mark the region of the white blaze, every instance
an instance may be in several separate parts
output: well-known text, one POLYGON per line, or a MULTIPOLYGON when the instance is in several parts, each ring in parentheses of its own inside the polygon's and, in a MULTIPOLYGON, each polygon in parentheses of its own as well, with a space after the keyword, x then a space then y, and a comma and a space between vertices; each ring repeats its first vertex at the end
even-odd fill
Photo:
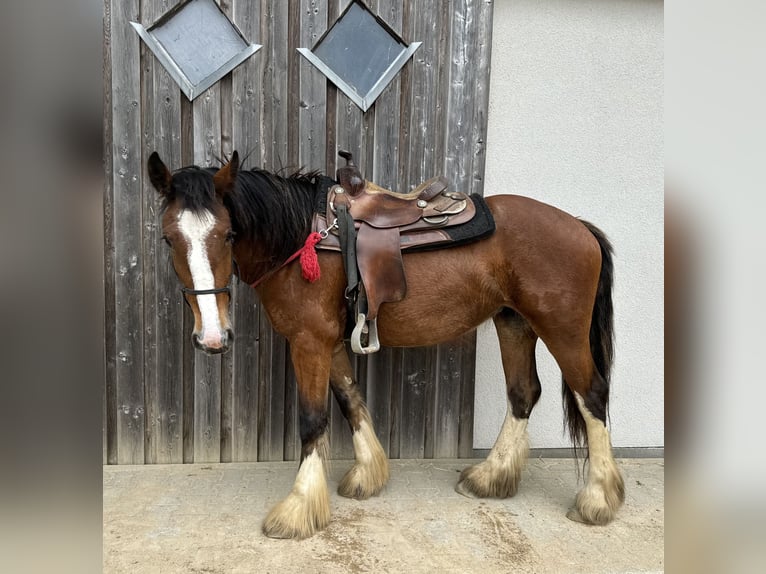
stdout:
MULTIPOLYGON (((188 243, 188 263, 195 290, 213 289, 215 285, 213 272, 207 255, 206 240, 215 223, 215 218, 208 210, 198 214, 185 210, 178 217, 179 229, 188 243)), ((196 295, 202 322, 202 342, 210 340, 219 341, 222 331, 215 294, 196 295)))

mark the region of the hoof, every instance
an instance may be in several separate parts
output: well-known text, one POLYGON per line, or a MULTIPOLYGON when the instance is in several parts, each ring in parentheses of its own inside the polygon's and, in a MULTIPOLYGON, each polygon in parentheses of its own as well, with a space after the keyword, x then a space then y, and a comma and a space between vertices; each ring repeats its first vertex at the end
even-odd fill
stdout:
POLYGON ((309 537, 326 527, 330 517, 328 496, 323 500, 314 501, 314 504, 308 504, 305 498, 292 492, 288 497, 275 506, 270 512, 263 523, 262 531, 267 537, 279 539, 301 539, 309 537))
POLYGON ((512 414, 512 409, 509 402, 509 408, 499 436, 487 459, 462 471, 455 490, 465 496, 483 498, 505 498, 515 496, 528 453, 527 419, 517 419, 512 414))
POLYGON ((609 513, 596 513, 592 519, 586 519, 575 506, 567 511, 566 516, 571 521, 591 526, 599 526, 608 524, 613 519, 613 515, 609 515, 609 513))
POLYGON ((380 493, 387 482, 388 478, 388 470, 386 465, 385 472, 380 471, 376 473, 371 471, 370 468, 356 463, 345 475, 339 484, 337 492, 341 496, 354 499, 363 500, 367 499, 380 493))
POLYGON ((314 450, 301 464, 293 489, 290 494, 270 511, 265 520, 262 527, 263 533, 268 537, 281 539, 288 538, 302 539, 310 536, 327 526, 330 518, 329 495, 325 478, 323 462, 319 454, 314 450))
POLYGON ((566 513, 566 517, 572 521, 588 525, 599 526, 605 525, 612 521, 614 517, 614 512, 607 507, 592 507, 587 510, 582 510, 576 507, 571 509, 566 513))
POLYGON ((569 510, 567 517, 574 521, 592 525, 605 525, 613 520, 618 509, 624 500, 624 489, 620 478, 619 483, 613 484, 612 488, 606 489, 599 484, 588 484, 577 494, 575 508, 569 510))
POLYGON ((308 534, 300 533, 294 529, 290 529, 285 525, 280 524, 272 519, 267 518, 263 525, 262 530, 265 536, 274 539, 302 539, 311 536, 314 532, 308 534))
POLYGON ((455 489, 458 493, 471 498, 505 498, 514 496, 517 491, 520 474, 507 467, 495 465, 485 461, 463 470, 455 489))
POLYGON ((355 456, 356 460, 351 469, 345 474, 338 487, 338 494, 344 497, 363 500, 378 494, 388 482, 389 476, 388 459, 371 426, 366 420, 361 422, 359 428, 353 434, 355 456))
POLYGON ((459 480, 455 487, 455 491, 460 494, 469 498, 478 498, 478 496, 467 487, 463 480, 459 480))
POLYGON ((574 522, 585 524, 592 524, 585 520, 576 508, 572 508, 566 513, 566 517, 574 522))

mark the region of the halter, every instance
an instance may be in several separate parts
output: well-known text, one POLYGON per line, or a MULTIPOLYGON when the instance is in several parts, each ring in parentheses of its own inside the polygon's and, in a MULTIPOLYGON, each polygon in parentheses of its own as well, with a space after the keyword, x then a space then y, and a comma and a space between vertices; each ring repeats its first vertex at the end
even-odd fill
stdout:
POLYGON ((226 292, 230 295, 231 293, 230 285, 221 288, 205 289, 201 289, 199 290, 182 287, 181 289, 184 294, 195 295, 199 295, 214 294, 226 292))
MULTIPOLYGON (((235 275, 233 274, 229 277, 229 281, 226 286, 220 288, 204 289, 192 289, 184 287, 181 288, 182 292, 189 295, 203 295, 210 294, 227 293, 231 298, 231 277, 235 275)), ((239 270, 235 260, 232 259, 233 266, 235 270, 239 270)))
POLYGON ((220 288, 204 289, 193 289, 182 287, 181 289, 184 294, 193 295, 200 295, 226 293, 231 297, 231 278, 239 275, 239 267, 235 259, 232 259, 232 264, 234 271, 230 277, 226 286, 220 288))

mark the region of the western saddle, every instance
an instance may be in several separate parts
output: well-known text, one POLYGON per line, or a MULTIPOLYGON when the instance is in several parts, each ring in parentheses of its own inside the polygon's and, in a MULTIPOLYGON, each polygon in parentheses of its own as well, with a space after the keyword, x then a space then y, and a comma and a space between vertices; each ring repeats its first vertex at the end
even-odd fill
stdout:
POLYGON ((470 197, 463 193, 447 191, 448 183, 444 177, 436 177, 424 182, 409 193, 404 194, 392 192, 364 179, 354 162, 351 152, 339 151, 339 155, 346 160, 346 165, 336 171, 337 183, 328 188, 325 213, 315 214, 313 230, 321 232, 323 238, 316 248, 340 251, 343 255, 348 284, 346 296, 350 304, 356 303, 354 311, 356 319, 351 335, 352 350, 359 354, 369 354, 378 351, 380 347, 377 330, 377 318, 380 304, 399 301, 405 297, 407 288, 402 251, 427 248, 454 243, 446 229, 469 222, 476 213, 476 207, 470 197), (366 335, 367 345, 361 340, 366 335))

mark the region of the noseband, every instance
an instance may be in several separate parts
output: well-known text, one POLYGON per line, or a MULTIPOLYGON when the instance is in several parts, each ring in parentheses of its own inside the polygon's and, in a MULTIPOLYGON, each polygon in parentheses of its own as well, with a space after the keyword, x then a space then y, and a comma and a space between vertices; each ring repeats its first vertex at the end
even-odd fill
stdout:
POLYGON ((193 295, 205 295, 210 294, 227 293, 231 298, 231 280, 234 275, 238 276, 239 268, 236 260, 232 259, 232 264, 235 271, 229 278, 229 283, 225 286, 220 288, 206 289, 193 289, 182 287, 181 289, 184 294, 193 295))
POLYGON ((191 289, 184 287, 181 289, 184 294, 193 295, 201 295, 222 293, 224 292, 230 295, 231 293, 230 286, 228 285, 222 288, 204 289, 197 290, 195 289, 191 289))

